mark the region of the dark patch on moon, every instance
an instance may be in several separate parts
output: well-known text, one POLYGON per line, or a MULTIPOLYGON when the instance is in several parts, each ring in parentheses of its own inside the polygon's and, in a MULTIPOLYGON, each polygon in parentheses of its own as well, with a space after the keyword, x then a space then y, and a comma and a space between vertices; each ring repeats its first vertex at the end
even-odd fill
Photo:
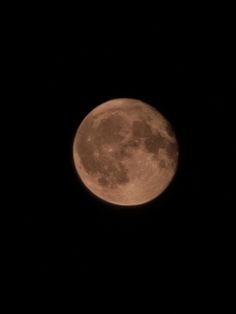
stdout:
POLYGON ((101 184, 103 186, 108 186, 109 185, 109 181, 107 179, 106 177, 105 179, 104 175, 102 178, 101 176, 98 180, 99 184, 101 184))
POLYGON ((96 129, 95 136, 95 143, 100 145, 107 144, 111 144, 116 143, 121 141, 124 137, 121 133, 121 132, 124 128, 124 119, 119 115, 117 115, 113 114, 113 115, 103 118, 96 129))
POLYGON ((123 159, 131 156, 131 154, 128 150, 127 147, 128 149, 128 145, 126 144, 121 144, 120 148, 115 152, 114 153, 114 158, 118 159, 116 160, 120 160, 122 161, 123 159))
POLYGON ((127 150, 131 149, 129 148, 133 149, 138 148, 141 144, 142 140, 141 142, 141 139, 137 138, 129 138, 126 142, 122 144, 122 148, 127 152, 125 153, 128 153, 127 150))
POLYGON ((159 164, 160 168, 166 168, 166 164, 165 160, 161 159, 163 160, 160 160, 159 164))
POLYGON ((115 188, 119 185, 125 184, 129 182, 128 172, 127 170, 121 162, 116 162, 112 160, 107 160, 105 164, 107 166, 105 167, 104 168, 104 163, 100 164, 99 174, 100 176, 98 180, 99 184, 103 186, 106 186, 110 188, 115 188))
POLYGON ((145 139, 144 143, 146 148, 148 152, 156 154, 158 154, 159 149, 165 147, 165 143, 166 141, 161 135, 157 133, 158 134, 153 134, 146 139, 145 139))
POLYGON ((178 152, 178 146, 176 142, 167 142, 166 149, 167 155, 168 153, 169 158, 174 159, 176 159, 176 156, 178 152))
POLYGON ((133 122, 132 127, 132 133, 133 137, 138 138, 145 138, 151 135, 152 133, 151 128, 145 121, 137 120, 133 122))
POLYGON ((119 162, 116 168, 115 166, 113 170, 111 173, 111 182, 114 184, 124 184, 129 182, 128 172, 124 165, 120 162, 119 162))

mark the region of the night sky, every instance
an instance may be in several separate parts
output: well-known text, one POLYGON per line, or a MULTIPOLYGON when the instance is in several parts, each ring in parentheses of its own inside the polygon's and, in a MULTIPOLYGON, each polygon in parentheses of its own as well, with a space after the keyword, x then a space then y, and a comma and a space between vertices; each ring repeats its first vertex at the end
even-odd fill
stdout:
POLYGON ((111 302, 110 313, 118 306, 128 302, 139 307, 143 303, 147 313, 151 307, 165 301, 167 313, 178 313, 190 303, 194 307, 201 301, 215 299, 210 296, 225 276, 222 256, 230 259, 230 240, 233 236, 232 223, 232 203, 235 181, 233 174, 233 135, 234 125, 232 108, 235 103, 236 80, 233 61, 232 25, 230 20, 223 27, 219 19, 194 19, 190 16, 184 20, 176 18, 159 21, 153 17, 146 16, 145 20, 124 16, 121 21, 108 17, 102 22, 99 18, 91 23, 61 15, 40 23, 26 40, 26 56, 30 62, 27 83, 27 96, 20 112, 24 115, 22 126, 22 136, 25 140, 23 147, 25 157, 22 172, 24 180, 23 206, 20 210, 23 239, 21 243, 20 258, 23 262, 24 280, 39 300, 48 300, 57 305, 67 297, 80 308, 85 302, 88 307, 111 302), (140 99, 157 108, 173 124, 180 147, 180 155, 178 171, 170 186, 160 197, 145 205, 129 209, 109 205, 92 195, 81 183, 77 176, 72 159, 72 143, 77 128, 85 116, 98 105, 110 99, 123 97, 140 99))

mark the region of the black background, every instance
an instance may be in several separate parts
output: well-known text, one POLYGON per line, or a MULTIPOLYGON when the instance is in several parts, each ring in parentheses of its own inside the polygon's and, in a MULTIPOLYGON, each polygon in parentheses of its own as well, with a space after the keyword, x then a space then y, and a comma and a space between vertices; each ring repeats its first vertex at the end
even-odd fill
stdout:
POLYGON ((28 31, 25 42, 20 42, 30 68, 25 82, 26 98, 18 111, 23 117, 21 138, 25 139, 22 173, 25 182, 21 212, 23 238, 20 248, 20 258, 24 265, 24 280, 32 294, 39 297, 39 304, 48 299, 57 305, 69 297, 69 303, 96 307, 101 303, 105 305, 112 303, 110 311, 127 301, 133 306, 144 304, 145 311, 164 300, 167 312, 184 310, 189 302, 193 309, 205 300, 210 304, 217 302, 215 293, 227 275, 227 264, 230 259, 233 232, 231 224, 233 191, 233 125, 232 108, 235 103, 235 89, 236 85, 233 60, 233 24, 230 18, 211 15, 200 18, 191 14, 183 19, 174 15, 163 19, 161 13, 137 16, 123 13, 121 18, 108 14, 103 18, 98 14, 96 19, 92 16, 82 19, 83 13, 64 14, 52 11, 47 18, 39 21, 33 29, 28 31), (92 195, 81 183, 74 168, 72 157, 72 143, 77 128, 85 116, 96 106, 108 100, 125 97, 141 99, 160 110, 174 126, 180 147, 180 159, 176 177, 168 189, 157 199, 145 205, 131 209, 123 209, 105 203, 92 195))

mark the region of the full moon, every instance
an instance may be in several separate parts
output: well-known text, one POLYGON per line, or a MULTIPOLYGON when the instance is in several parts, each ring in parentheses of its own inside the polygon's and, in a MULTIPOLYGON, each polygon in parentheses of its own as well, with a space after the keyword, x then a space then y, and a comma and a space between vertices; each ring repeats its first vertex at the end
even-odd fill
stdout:
POLYGON ((171 125, 157 109, 139 100, 135 99, 122 98, 108 101, 98 106, 89 113, 80 124, 76 132, 73 144, 73 158, 76 170, 83 184, 95 195, 106 202, 118 205, 127 206, 141 205, 150 201, 159 196, 168 186, 172 180, 176 172, 178 161, 178 145, 175 134, 171 125))

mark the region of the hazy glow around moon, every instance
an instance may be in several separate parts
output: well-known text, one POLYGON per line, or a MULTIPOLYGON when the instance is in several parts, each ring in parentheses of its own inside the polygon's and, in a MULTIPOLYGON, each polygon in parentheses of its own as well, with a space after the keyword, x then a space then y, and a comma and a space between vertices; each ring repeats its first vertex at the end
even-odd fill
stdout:
POLYGON ((170 124, 156 109, 139 100, 127 99, 116 99, 105 102, 94 109, 86 116, 78 128, 73 143, 73 157, 76 170, 81 180, 88 189, 98 197, 108 202, 119 205, 137 205, 145 203, 160 195, 167 188, 174 176, 177 168, 178 158, 178 146, 176 137, 170 124))

